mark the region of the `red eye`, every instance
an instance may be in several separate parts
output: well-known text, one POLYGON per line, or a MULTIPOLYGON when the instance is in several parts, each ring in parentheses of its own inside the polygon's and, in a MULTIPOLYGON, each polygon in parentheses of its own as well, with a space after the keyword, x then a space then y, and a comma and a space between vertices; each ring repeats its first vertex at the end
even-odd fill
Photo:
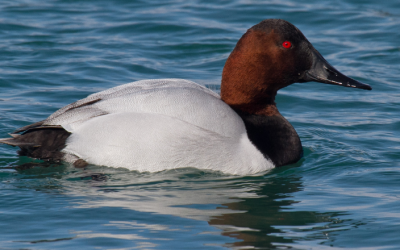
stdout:
POLYGON ((291 43, 292 42, 286 41, 285 42, 284 41, 282 45, 284 48, 288 48, 287 49, 291 47, 292 46, 291 43))

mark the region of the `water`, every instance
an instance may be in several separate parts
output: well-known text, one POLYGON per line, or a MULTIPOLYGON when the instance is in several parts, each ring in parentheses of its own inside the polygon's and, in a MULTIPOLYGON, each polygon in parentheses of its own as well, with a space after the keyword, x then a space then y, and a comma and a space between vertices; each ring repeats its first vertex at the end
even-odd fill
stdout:
POLYGON ((67 165, 47 167, 42 164, 29 168, 25 165, 33 160, 15 155, 16 148, 1 146, 0 151, 0 249, 263 249, 398 249, 400 245, 400 135, 400 84, 399 77, 400 1, 340 0, 328 3, 314 0, 224 1, 213 3, 206 1, 87 1, 48 1, 17 0, 0 2, 0 137, 5 137, 14 129, 45 118, 60 107, 98 91, 136 80, 158 78, 183 78, 193 80, 219 91, 221 71, 227 57, 242 34, 251 26, 266 18, 281 18, 295 23, 330 63, 346 74, 372 86, 372 92, 316 83, 295 84, 279 92, 277 103, 281 112, 294 126, 302 139, 305 155, 299 163, 274 170, 262 176, 237 177, 190 169, 183 169, 152 174, 95 166, 80 171, 67 165))

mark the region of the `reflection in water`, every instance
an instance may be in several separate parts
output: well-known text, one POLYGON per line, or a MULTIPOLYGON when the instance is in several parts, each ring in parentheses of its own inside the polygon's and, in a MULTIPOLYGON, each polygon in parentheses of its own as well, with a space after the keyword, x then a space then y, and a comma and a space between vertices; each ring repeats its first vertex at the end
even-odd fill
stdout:
POLYGON ((263 183, 260 180, 260 185, 258 189, 253 191, 257 196, 253 198, 246 198, 241 201, 222 204, 232 211, 247 211, 244 213, 237 213, 223 214, 214 217, 209 220, 209 224, 217 227, 223 230, 221 234, 241 240, 231 244, 236 247, 250 246, 255 247, 272 247, 278 243, 293 243, 294 239, 283 233, 285 232, 277 228, 281 226, 291 226, 296 227, 329 221, 329 218, 320 214, 314 212, 300 211, 291 211, 290 206, 298 201, 290 200, 292 194, 302 189, 302 185, 299 177, 286 177, 284 178, 275 176, 265 179, 263 183))
POLYGON ((48 189, 38 179, 47 179, 51 175, 53 188, 69 199, 67 206, 82 213, 98 213, 103 221, 101 225, 90 226, 91 230, 80 230, 75 227, 69 231, 73 236, 71 240, 82 238, 90 239, 104 237, 119 240, 139 241, 148 248, 157 247, 154 243, 157 239, 166 241, 165 237, 150 238, 142 232, 147 231, 162 234, 168 231, 174 234, 181 234, 187 225, 198 225, 197 222, 205 221, 214 228, 206 227, 201 229, 203 234, 217 234, 227 237, 220 245, 237 248, 263 247, 268 248, 287 246, 299 240, 309 239, 320 242, 327 240, 323 233, 323 229, 334 221, 335 214, 326 214, 303 211, 294 211, 292 204, 299 202, 292 199, 294 193, 302 190, 301 177, 285 173, 291 170, 277 169, 263 176, 240 177, 228 176, 191 169, 172 170, 154 174, 133 172, 123 169, 92 167, 82 171, 66 166, 53 168, 18 168, 21 178, 32 180, 30 184, 24 183, 24 188, 29 187, 38 190, 48 189), (129 219, 130 215, 121 218, 107 217, 106 213, 117 213, 122 209, 153 218, 141 221, 129 219), (175 226, 169 217, 185 219, 180 228, 175 226), (120 230, 117 234, 111 233, 113 228, 120 230), (99 226, 107 228, 96 231, 99 226), (295 234, 301 233, 301 237, 295 234))

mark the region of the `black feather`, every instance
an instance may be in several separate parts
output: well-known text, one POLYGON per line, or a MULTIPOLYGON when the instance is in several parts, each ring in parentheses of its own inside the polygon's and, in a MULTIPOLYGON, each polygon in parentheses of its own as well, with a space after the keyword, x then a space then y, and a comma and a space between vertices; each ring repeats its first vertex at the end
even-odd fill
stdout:
POLYGON ((42 125, 39 122, 29 125, 17 130, 16 132, 24 132, 21 134, 13 134, 12 138, 0 139, 0 143, 2 143, 14 146, 18 146, 20 149, 18 152, 19 155, 24 156, 46 160, 58 161, 62 160, 64 154, 60 151, 65 147, 67 138, 69 137, 71 133, 67 131, 60 126, 50 126, 42 125))

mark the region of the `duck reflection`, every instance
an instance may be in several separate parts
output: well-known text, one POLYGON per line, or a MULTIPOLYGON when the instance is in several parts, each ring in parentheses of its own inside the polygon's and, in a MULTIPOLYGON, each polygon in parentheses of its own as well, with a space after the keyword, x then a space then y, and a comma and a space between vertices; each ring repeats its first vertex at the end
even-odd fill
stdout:
POLYGON ((302 190, 302 186, 301 177, 292 176, 288 178, 287 176, 284 178, 274 177, 265 179, 265 183, 260 182, 259 190, 255 190, 256 197, 252 198, 244 198, 242 201, 222 204, 228 209, 232 211, 244 211, 244 212, 224 214, 210 218, 209 224, 221 229, 223 235, 231 237, 240 240, 230 245, 237 247, 253 247, 257 248, 262 247, 272 248, 280 243, 294 243, 294 240, 283 232, 279 227, 282 226, 300 226, 313 224, 327 220, 326 216, 314 212, 300 211, 291 211, 291 206, 298 202, 291 198, 294 193, 302 190))
MULTIPOLYGON (((220 230, 221 235, 230 238, 224 246, 236 248, 272 248, 284 246, 289 246, 298 239, 303 241, 305 234, 307 238, 323 240, 322 227, 335 222, 336 214, 329 214, 307 211, 295 211, 294 204, 300 202, 293 196, 303 189, 301 177, 291 173, 292 169, 288 167, 274 170, 264 176, 236 177, 219 175, 214 172, 204 172, 192 169, 182 169, 157 173, 139 173, 121 169, 93 167, 78 171, 66 167, 58 180, 60 188, 66 196, 86 197, 73 205, 74 209, 112 208, 119 209, 129 209, 134 213, 139 212, 151 215, 152 221, 141 221, 149 228, 169 228, 169 222, 156 220, 158 215, 167 215, 173 221, 174 217, 186 218, 189 225, 191 221, 206 221, 211 226, 220 230), (103 178, 92 178, 99 175, 103 178)), ((131 225, 139 225, 137 221, 125 221, 122 217, 119 221, 110 222, 109 226, 138 230, 131 225)), ((39 171, 38 175, 45 176, 43 172, 52 168, 18 168, 20 173, 29 171, 30 176, 35 176, 34 171, 39 171)), ((208 233, 215 234, 215 229, 210 229, 208 233)), ((76 237, 87 237, 80 234, 76 237)))
MULTIPOLYGON (((234 239, 235 243, 227 243, 228 247, 251 248, 272 248, 293 243, 298 239, 304 239, 304 234, 310 239, 327 241, 322 232, 324 227, 331 223, 335 223, 337 214, 320 213, 309 211, 294 211, 294 204, 300 202, 294 198, 295 193, 300 191, 304 188, 300 176, 288 174, 292 169, 288 167, 285 169, 277 169, 263 176, 242 177, 220 176, 191 169, 172 171, 155 174, 137 174, 135 184, 119 186, 110 178, 107 185, 101 187, 109 197, 114 197, 112 203, 116 206, 124 206, 136 211, 170 215, 191 219, 207 221, 209 225, 221 230, 221 235, 229 237, 234 239), (129 199, 125 196, 129 195, 129 199)), ((100 204, 86 204, 83 206, 105 206, 103 199, 100 204)))

